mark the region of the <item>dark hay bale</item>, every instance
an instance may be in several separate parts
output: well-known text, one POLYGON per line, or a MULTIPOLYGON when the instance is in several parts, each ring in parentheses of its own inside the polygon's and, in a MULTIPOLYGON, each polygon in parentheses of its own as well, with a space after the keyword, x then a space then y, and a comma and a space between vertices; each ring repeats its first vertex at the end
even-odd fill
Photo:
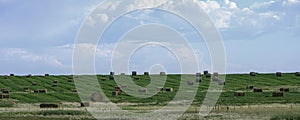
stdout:
POLYGON ((2 93, 5 94, 9 94, 11 92, 8 90, 3 90, 2 93))
POLYGON ((296 72, 295 74, 296 76, 300 76, 300 72, 296 72))
POLYGON ((144 75, 149 75, 149 72, 144 72, 144 75))
POLYGON ((214 76, 219 76, 218 72, 214 72, 213 75, 214 76))
POLYGON ((260 88, 255 88, 254 87, 253 92, 262 92, 264 91, 260 88))
POLYGON ((117 86, 115 87, 115 91, 119 91, 122 92, 122 91, 121 87, 117 86))
POLYGON ((245 96, 245 92, 236 92, 235 91, 234 96, 245 96))
POLYGON ((206 69, 203 73, 205 75, 209 73, 206 69))
POLYGON ((33 75, 30 74, 26 75, 27 78, 31 78, 32 76, 33 75))
POLYGON ((58 87, 58 84, 54 83, 53 82, 52 87, 58 87))
POLYGON ((210 75, 212 74, 208 73, 204 75, 206 76, 204 77, 210 78, 212 76, 210 75))
POLYGON ((162 92, 164 90, 163 87, 159 87, 158 86, 157 91, 161 91, 162 92))
POLYGON ((68 79, 67 82, 71 83, 72 81, 73 83, 73 79, 68 79))
POLYGON ((201 77, 196 77, 196 82, 200 82, 198 83, 202 82, 202 81, 201 77))
POLYGON ((137 72, 136 71, 132 71, 132 76, 136 76, 137 74, 137 72))
POLYGON ((190 85, 194 85, 194 82, 192 81, 188 81, 187 84, 190 85))
POLYGON ((249 85, 245 88, 248 89, 254 89, 254 86, 253 85, 249 85))
POLYGON ((225 85, 226 84, 224 80, 219 80, 218 83, 220 85, 225 85))
POLYGON ((196 77, 201 77, 201 73, 196 73, 196 77))
POLYGON ((1 94, 1 99, 9 99, 10 97, 10 95, 8 94, 1 94))
POLYGON ((166 72, 160 72, 160 76, 165 76, 166 74, 166 72))
POLYGON ((56 84, 59 82, 56 80, 54 80, 53 83, 56 84))
POLYGON ((46 74, 43 76, 47 77, 51 75, 50 74, 46 74))
POLYGON ((33 81, 32 86, 37 86, 37 84, 38 83, 34 82, 33 81))
POLYGON ((112 75, 110 75, 109 78, 110 80, 114 80, 114 76, 112 75))
POLYGON ((110 72, 111 77, 112 76, 116 74, 114 72, 110 72))
POLYGON ((250 72, 250 76, 256 76, 258 74, 255 72, 250 72))
POLYGON ((173 88, 166 88, 165 91, 168 92, 173 92, 173 88))
POLYGON ((276 72, 276 76, 278 77, 282 77, 282 73, 280 72, 276 72))
POLYGON ((12 74, 10 74, 11 77, 12 75, 12 77, 16 75, 12 74))
POLYGON ((47 89, 40 89, 39 88, 38 93, 47 93, 47 89))
POLYGON ((34 93, 39 93, 39 90, 34 90, 34 93))
POLYGON ((102 102, 103 101, 103 97, 102 94, 97 92, 98 93, 94 93, 90 96, 92 97, 90 98, 92 102, 102 102))
POLYGON ((1 88, 1 90, 0 88, 1 92, 6 91, 8 90, 5 88, 1 88))
POLYGON ((273 97, 283 97, 283 92, 273 92, 272 96, 273 94, 273 97))
POLYGON ((138 92, 143 93, 147 93, 147 89, 145 88, 143 88, 138 90, 140 91, 138 92))
POLYGON ((70 91, 76 93, 77 91, 77 89, 73 89, 70 91))
POLYGON ((40 108, 59 108, 59 104, 49 103, 42 103, 41 105, 40 103, 40 108))
POLYGON ((116 91, 118 90, 112 92, 113 97, 114 96, 116 96, 121 95, 121 91, 116 91))
POLYGON ((29 90, 29 86, 23 86, 23 91, 28 91, 29 90))
POLYGON ((289 92, 290 91, 289 88, 280 88, 280 91, 283 92, 289 92))
POLYGON ((108 79, 105 78, 101 78, 101 81, 106 81, 108 79))
POLYGON ((81 102, 81 105, 79 106, 84 107, 90 107, 90 102, 81 102))

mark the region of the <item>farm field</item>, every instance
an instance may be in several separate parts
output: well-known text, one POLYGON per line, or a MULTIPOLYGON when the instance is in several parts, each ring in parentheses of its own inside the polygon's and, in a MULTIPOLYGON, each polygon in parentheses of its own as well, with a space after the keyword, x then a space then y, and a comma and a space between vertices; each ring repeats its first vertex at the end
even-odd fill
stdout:
MULTIPOLYGON (((217 103, 208 119, 231 119, 235 118, 240 119, 244 118, 253 119, 282 119, 282 117, 290 117, 299 118, 300 108, 300 77, 295 75, 294 73, 284 73, 282 77, 278 77, 274 74, 258 74, 255 76, 251 76, 248 74, 230 74, 226 75, 226 83, 223 88, 222 93, 217 103), (283 92, 283 96, 273 97, 273 92, 280 92, 280 88, 288 88, 289 92, 283 92), (260 88, 263 92, 253 92, 253 90, 246 87, 250 85, 256 88, 260 88), (244 96, 235 96, 236 91, 244 93, 244 96)), ((15 117, 15 119, 31 119, 35 118, 42 119, 93 119, 86 109, 80 105, 80 98, 76 92, 75 81, 69 76, 48 76, 0 76, 0 89, 9 91, 9 98, 0 99, 0 119, 5 119, 9 117, 15 117), (53 103, 61 105, 60 107, 55 109, 42 109, 38 107, 42 103, 53 103), (41 89, 46 89, 46 92, 41 92, 37 93, 36 91, 41 89)), ((98 81, 106 96, 113 102, 119 105, 125 110, 137 111, 140 110, 155 110, 164 106, 175 97, 179 87, 181 75, 167 75, 167 80, 164 88, 173 88, 174 91, 168 92, 161 92, 149 98, 135 98, 123 92, 121 95, 115 96, 111 94, 115 89, 116 85, 115 81, 109 79, 109 75, 98 75, 98 81), (100 79, 107 79, 104 81, 100 79)), ((196 119, 199 108, 207 92, 211 79, 202 75, 202 80, 198 87, 198 91, 194 101, 191 107, 182 117, 182 119, 196 119)), ((151 82, 150 77, 146 75, 137 75, 132 78, 140 78, 133 81, 138 85, 146 86, 151 82)))

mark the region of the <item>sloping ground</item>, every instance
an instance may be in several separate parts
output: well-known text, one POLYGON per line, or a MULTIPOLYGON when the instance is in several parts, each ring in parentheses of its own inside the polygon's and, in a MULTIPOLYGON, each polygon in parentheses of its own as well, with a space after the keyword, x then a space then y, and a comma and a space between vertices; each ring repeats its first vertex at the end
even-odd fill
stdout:
MULTIPOLYGON (((226 84, 224 87, 223 92, 219 100, 218 104, 223 105, 234 105, 257 104, 282 103, 300 103, 300 77, 298 77, 293 74, 283 74, 283 77, 276 77, 275 74, 259 74, 256 76, 252 76, 245 74, 234 74, 226 76, 226 84), (290 88, 290 92, 284 93, 284 97, 272 97, 272 92, 279 91, 280 88, 290 88), (245 87, 248 85, 252 85, 258 88, 263 88, 263 93, 255 93, 245 87), (243 97, 234 97, 234 91, 243 91, 247 94, 243 97)), ((30 78, 23 76, 10 76, 5 79, 5 76, 0 76, 0 88, 6 89, 10 91, 10 100, 1 100, 0 106, 7 107, 17 103, 24 103, 61 102, 81 102, 76 92, 71 91, 76 88, 74 82, 68 82, 71 76, 50 76, 46 77, 42 76, 34 76, 30 78), (34 93, 33 91, 40 89, 47 89, 47 93, 34 93), (29 91, 24 91, 22 87, 27 86, 29 87, 29 91), (53 81, 58 81, 57 86, 53 87, 53 81), (32 83, 36 83, 37 85, 33 87, 32 83)), ((164 88, 170 87, 175 90, 172 92, 162 92, 150 98, 145 99, 132 97, 124 93, 119 96, 112 96, 112 92, 115 88, 116 84, 113 80, 109 80, 109 76, 98 75, 99 81, 105 93, 113 102, 121 103, 125 102, 136 103, 149 103, 157 105, 163 105, 172 100, 175 95, 180 83, 180 75, 168 75, 166 84, 165 84, 164 88), (106 78, 106 81, 101 81, 101 78, 106 78)), ((202 101, 206 94, 207 89, 209 85, 210 79, 203 76, 202 81, 199 85, 198 93, 193 104, 201 104, 202 101)), ((147 76, 137 76, 141 80, 135 80, 135 83, 142 86, 147 86, 150 82, 150 78, 147 76)))

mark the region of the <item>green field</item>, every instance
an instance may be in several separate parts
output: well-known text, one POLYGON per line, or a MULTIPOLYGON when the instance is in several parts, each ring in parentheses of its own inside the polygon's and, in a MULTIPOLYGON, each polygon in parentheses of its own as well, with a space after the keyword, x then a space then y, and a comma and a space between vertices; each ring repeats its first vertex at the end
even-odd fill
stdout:
MULTIPOLYGON (((278 77, 274 74, 259 74, 256 76, 251 76, 247 74, 232 74, 226 75, 226 84, 223 89, 223 91, 216 106, 234 106, 255 105, 278 104, 296 104, 300 103, 300 78, 294 74, 290 73, 285 73, 282 77, 278 77), (279 92, 279 88, 289 88, 290 92, 284 92, 284 97, 273 97, 272 92, 279 92), (256 93, 253 90, 245 88, 248 85, 252 85, 257 88, 262 88, 264 92, 256 93), (234 96, 234 91, 241 91, 245 92, 245 96, 238 97, 234 96)), ((72 92, 73 89, 76 89, 74 81, 68 82, 71 76, 65 76, 34 76, 30 77, 22 76, 0 76, 0 88, 9 90, 10 99, 0 99, 0 108, 6 108, 15 107, 21 104, 57 103, 77 103, 81 102, 76 92, 72 92), (34 93, 33 91, 40 89, 47 89, 47 93, 34 93), (52 86, 55 80, 58 81, 56 88, 52 86), (30 90, 24 91, 23 89, 24 86, 28 86, 30 90), (33 87, 32 83, 36 83, 37 85, 33 87)), ((154 96, 145 99, 132 97, 123 92, 120 96, 113 96, 112 92, 115 88, 116 84, 114 80, 109 80, 109 76, 105 75, 98 75, 98 81, 106 95, 113 103, 138 103, 138 107, 151 105, 158 106, 163 106, 173 99, 179 89, 181 75, 167 75, 167 81, 163 88, 171 87, 175 90, 172 92, 161 92, 154 96), (101 78, 106 78, 106 81, 102 81, 101 78)), ((201 104, 207 92, 211 79, 204 76, 202 76, 202 81, 199 85, 197 94, 195 99, 193 105, 197 106, 201 104)), ((138 75, 139 80, 133 80, 137 85, 144 86, 148 85, 151 81, 149 77, 150 76, 138 75)), ((137 109, 135 106, 127 106, 123 109, 132 110, 137 109)), ((274 119, 282 116, 278 117, 274 116, 274 119)), ((198 111, 192 111, 196 113, 198 111)))

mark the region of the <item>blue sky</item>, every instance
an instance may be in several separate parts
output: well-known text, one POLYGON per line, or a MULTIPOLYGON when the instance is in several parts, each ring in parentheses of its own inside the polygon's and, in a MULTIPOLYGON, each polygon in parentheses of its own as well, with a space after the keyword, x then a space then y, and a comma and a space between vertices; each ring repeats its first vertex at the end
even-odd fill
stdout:
MULTIPOLYGON (((86 19, 90 12, 100 4, 103 0, 50 0, 46 1, 34 0, 0 0, 0 74, 7 74, 11 73, 20 74, 42 74, 46 73, 57 74, 72 74, 72 53, 74 41, 82 23, 86 19)), ((278 71, 291 72, 300 71, 299 53, 300 35, 300 0, 221 0, 211 1, 197 1, 197 4, 209 14, 215 25, 220 32, 224 41, 227 57, 227 71, 230 73, 237 73, 253 71, 266 72, 274 72, 278 71)), ((114 45, 116 33, 121 33, 122 29, 118 28, 118 24, 126 23, 129 27, 140 23, 155 22, 168 24, 174 27, 178 26, 176 19, 170 22, 154 11, 152 14, 134 13, 117 22, 116 27, 112 27, 105 37, 107 41, 103 41, 97 50, 96 57, 97 67, 97 72, 102 73, 107 73, 111 70, 109 61, 114 45)), ((161 58, 158 62, 165 65, 165 69, 169 72, 174 73, 179 72, 178 66, 172 64, 177 64, 176 60, 169 62, 175 57, 171 55, 161 59, 168 51, 162 52, 161 48, 151 46, 143 49, 137 53, 132 58, 132 68, 142 72, 148 70, 150 65, 140 61, 145 61, 150 58, 161 58), (149 54, 145 58, 143 54, 149 54), (160 53, 161 55, 153 54, 160 53)), ((194 46, 199 60, 201 69, 210 69, 210 59, 205 44, 194 41, 197 37, 190 34, 190 26, 181 24, 184 33, 190 38, 192 46, 194 46)), ((151 64, 155 64, 152 60, 151 64)))

